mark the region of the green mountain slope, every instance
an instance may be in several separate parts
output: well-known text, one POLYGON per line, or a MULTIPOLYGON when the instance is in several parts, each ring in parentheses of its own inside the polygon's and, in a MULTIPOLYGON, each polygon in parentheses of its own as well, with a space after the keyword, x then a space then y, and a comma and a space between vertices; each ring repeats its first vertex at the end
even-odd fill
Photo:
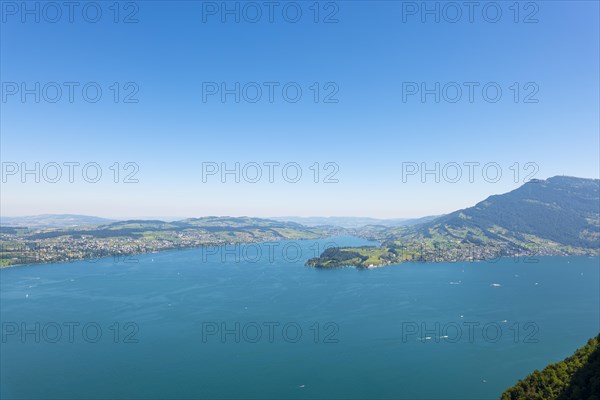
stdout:
POLYGON ((454 212, 428 223, 420 225, 415 229, 416 233, 428 237, 437 234, 463 239, 469 241, 479 233, 489 239, 504 238, 508 240, 524 241, 528 234, 564 245, 585 248, 596 248, 600 237, 600 222, 599 217, 600 209, 599 180, 558 176, 544 180, 533 180, 506 194, 492 196, 472 207, 454 212))
POLYGON ((551 364, 541 371, 535 371, 502 394, 501 400, 600 400, 600 395, 600 336, 589 340, 585 346, 577 350, 575 354, 558 363, 551 364))
POLYGON ((365 227, 355 233, 370 239, 381 241, 383 246, 376 248, 353 248, 331 249, 320 257, 309 260, 306 265, 325 268, 349 265, 359 267, 372 267, 408 261, 446 261, 481 260, 516 254, 546 255, 581 254, 600 254, 600 180, 558 176, 545 180, 533 180, 508 193, 491 196, 472 207, 454 212, 415 226, 384 228, 365 227))

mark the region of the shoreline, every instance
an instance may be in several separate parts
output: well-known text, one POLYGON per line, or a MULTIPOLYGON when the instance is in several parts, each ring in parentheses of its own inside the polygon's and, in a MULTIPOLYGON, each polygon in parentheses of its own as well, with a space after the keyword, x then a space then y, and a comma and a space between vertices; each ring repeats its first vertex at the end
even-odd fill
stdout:
MULTIPOLYGON (((497 257, 492 260, 481 259, 459 260, 417 260, 403 261, 386 264, 375 264, 367 266, 352 265, 352 264, 327 267, 329 266, 313 266, 305 264, 306 267, 322 270, 329 270, 351 268, 358 270, 370 270, 383 268, 387 267, 398 266, 405 264, 432 264, 443 263, 452 264, 465 263, 469 264, 474 263, 479 263, 494 264, 498 261, 515 257, 511 255, 507 255, 505 256, 497 257)), ((529 262, 524 261, 523 264, 535 264, 539 262, 541 258, 569 257, 600 258, 600 254, 557 254, 555 255, 543 255, 536 258, 537 261, 529 262)), ((527 257, 536 257, 534 256, 524 256, 527 257)))
MULTIPOLYGON (((36 262, 32 263, 22 263, 0 266, 0 270, 19 267, 21 268, 25 267, 38 266, 53 264, 64 264, 85 261, 93 264, 99 261, 117 257, 123 258, 142 255, 146 255, 158 253, 165 253, 169 252, 208 248, 222 248, 228 246, 253 245, 258 245, 268 243, 291 241, 300 241, 304 242, 309 241, 314 241, 325 240, 337 237, 342 237, 346 235, 338 235, 334 236, 327 236, 310 239, 296 239, 284 238, 275 240, 263 241, 236 242, 221 244, 207 244, 194 246, 176 247, 137 253, 125 254, 114 253, 114 254, 103 255, 100 257, 86 257, 69 260, 36 262), (93 262, 89 262, 89 260, 97 260, 93 262)), ((349 235, 348 237, 352 237, 358 239, 363 239, 356 236, 349 235)))

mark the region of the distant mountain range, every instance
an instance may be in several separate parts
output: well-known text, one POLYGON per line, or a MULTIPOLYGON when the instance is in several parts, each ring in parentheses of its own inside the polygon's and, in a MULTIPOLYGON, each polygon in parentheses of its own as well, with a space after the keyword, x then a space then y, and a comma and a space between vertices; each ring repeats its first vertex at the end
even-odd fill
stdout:
POLYGON ((43 215, 28 216, 10 217, 0 216, 0 225, 4 226, 23 227, 50 227, 57 228, 64 227, 83 226, 107 224, 116 221, 114 220, 92 216, 69 214, 41 214, 43 215))
POLYGON ((133 220, 114 221, 93 217, 70 218, 66 216, 58 215, 56 219, 48 218, 26 217, 13 222, 27 223, 31 222, 39 225, 30 225, 24 231, 25 226, 2 226, 1 233, 20 233, 23 238, 38 240, 67 236, 72 237, 108 238, 125 237, 135 238, 153 235, 175 235, 179 233, 199 232, 212 233, 217 233, 232 237, 236 235, 247 234, 251 236, 261 232, 283 237, 292 232, 319 232, 323 230, 313 229, 293 222, 277 221, 266 219, 246 217, 212 217, 192 218, 168 222, 160 220, 133 220), (85 224, 84 221, 93 221, 104 222, 100 224, 85 224), (70 224, 72 220, 80 223, 70 224), (53 222, 56 225, 48 225, 53 222))
MULTIPOLYGON (((406 219, 380 219, 365 217, 274 217, 260 219, 281 222, 293 222, 307 227, 324 226, 328 226, 352 229, 367 226, 379 226, 384 227, 405 226, 409 226, 433 220, 440 216, 429 216, 420 218, 406 219)), ((36 227, 55 228, 60 228, 81 226, 102 225, 127 221, 127 219, 110 219, 92 216, 69 214, 42 214, 44 215, 9 217, 0 217, 0 225, 5 226, 38 228, 36 227)), ((166 220, 162 218, 158 219, 139 218, 134 220, 139 221, 169 223, 180 223, 184 221, 206 221, 210 219, 214 221, 249 217, 225 217, 208 217, 181 219, 176 219, 170 218, 166 220)))
POLYGON ((428 216, 419 218, 381 219, 365 217, 302 217, 290 216, 288 217, 271 217, 270 219, 281 221, 286 221, 295 222, 307 226, 333 226, 351 229, 367 226, 382 226, 386 227, 401 226, 409 226, 433 220, 440 216, 428 216))
POLYGON ((472 207, 457 211, 420 224, 409 226, 364 230, 363 236, 383 242, 383 246, 376 248, 347 248, 339 250, 328 249, 321 257, 309 260, 308 265, 320 267, 333 267, 347 265, 362 267, 376 266, 412 260, 430 261, 434 259, 449 260, 474 259, 492 256, 496 249, 505 253, 534 252, 541 255, 564 254, 598 254, 600 250, 600 180, 560 176, 543 180, 533 180, 508 193, 491 196, 472 207))

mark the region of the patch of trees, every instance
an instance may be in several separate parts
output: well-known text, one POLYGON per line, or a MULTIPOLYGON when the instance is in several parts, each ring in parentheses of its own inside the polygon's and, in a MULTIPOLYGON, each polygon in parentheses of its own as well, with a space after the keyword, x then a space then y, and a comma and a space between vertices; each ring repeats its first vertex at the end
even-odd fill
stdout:
POLYGON ((541 371, 535 371, 502 394, 501 400, 600 400, 600 335, 595 338, 590 339, 586 345, 580 349, 573 355, 560 362, 551 364, 541 371))

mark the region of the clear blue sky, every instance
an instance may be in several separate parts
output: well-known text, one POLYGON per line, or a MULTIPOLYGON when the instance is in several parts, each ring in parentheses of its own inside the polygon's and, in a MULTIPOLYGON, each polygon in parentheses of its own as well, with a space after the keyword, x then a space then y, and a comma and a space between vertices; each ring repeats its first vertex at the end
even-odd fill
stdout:
MULTIPOLYGON (((480 2, 470 23, 466 7, 457 23, 446 22, 456 14, 443 3, 427 2, 431 8, 440 7, 440 23, 430 14, 422 23, 419 2, 363 1, 321 2, 316 24, 313 2, 280 2, 269 23, 269 10, 263 6, 261 18, 254 24, 255 10, 240 4, 240 23, 235 22, 235 15, 221 15, 222 2, 121 2, 116 24, 112 1, 98 3, 103 14, 95 24, 83 18, 81 6, 74 10, 71 24, 67 7, 54 24, 55 11, 38 2, 40 22, 35 21, 36 14, 23 14, 20 2, 2 2, 0 66, 2 86, 1 151, 3 166, 73 162, 97 162, 104 174, 98 183, 87 183, 76 167, 73 184, 66 178, 67 167, 62 167, 63 178, 54 184, 43 178, 36 184, 33 176, 7 175, 1 192, 1 214, 77 213, 113 217, 230 215, 276 216, 293 215, 412 217, 443 213, 472 205, 489 195, 508 191, 522 184, 528 162, 536 164, 536 179, 560 174, 599 178, 599 10, 598 1, 562 1, 520 2, 518 17, 511 2, 496 2, 503 15, 493 24, 495 8, 481 9, 490 2, 480 2), (273 184, 264 176, 258 183, 234 182, 231 175, 224 184, 217 175, 202 178, 202 162, 263 164, 270 161, 299 164, 303 174, 299 183, 287 183, 276 168, 273 184), (402 164, 407 162, 447 165, 451 162, 497 163, 504 173, 498 182, 487 182, 477 166, 472 184, 465 175, 457 183, 416 175, 402 179, 402 164), (472 103, 465 88, 461 99, 454 103, 428 95, 423 103, 419 94, 405 98, 407 82, 425 83, 430 88, 450 82, 477 82, 472 103), (229 88, 255 81, 265 89, 257 103, 212 94, 203 101, 203 82, 225 82, 229 88), (290 81, 300 86, 304 94, 294 104, 283 99, 281 87, 290 81), (481 87, 493 81, 504 91, 495 104, 482 98, 481 87), (81 87, 95 81, 103 91, 96 104, 82 98, 81 87), (23 81, 30 90, 40 81, 40 103, 32 95, 11 94, 23 81), (126 162, 138 164, 137 183, 122 183, 126 162), (326 162, 336 163, 338 183, 323 183, 326 162), (48 81, 63 85, 62 98, 51 104, 55 88, 48 81), (270 103, 265 82, 279 82, 270 103), (65 82, 78 82, 71 104, 65 82), (137 87, 136 103, 123 103, 124 97, 137 87), (114 183, 111 165, 120 162, 119 183, 114 183), (516 184, 511 167, 518 161, 521 182, 516 184), (317 161, 321 170, 317 184, 310 166, 317 161), (114 82, 120 82, 119 101, 114 103, 114 82), (518 102, 514 103, 514 82, 520 83, 518 102), (291 24, 296 8, 303 10, 299 21, 291 24), (320 86, 318 103, 313 100, 315 81, 320 86), (322 102, 334 90, 337 103, 322 102), (122 23, 130 13, 137 23, 122 23), (284 18, 281 6, 291 3, 284 18), (337 19, 338 23, 323 23, 325 18, 337 19)), ((88 6, 87 19, 93 19, 95 10, 88 6)), ((255 97, 251 84, 246 98, 255 97)), ((454 97, 451 85, 446 98, 454 97)), ((36 2, 26 3, 34 10, 36 2)))

